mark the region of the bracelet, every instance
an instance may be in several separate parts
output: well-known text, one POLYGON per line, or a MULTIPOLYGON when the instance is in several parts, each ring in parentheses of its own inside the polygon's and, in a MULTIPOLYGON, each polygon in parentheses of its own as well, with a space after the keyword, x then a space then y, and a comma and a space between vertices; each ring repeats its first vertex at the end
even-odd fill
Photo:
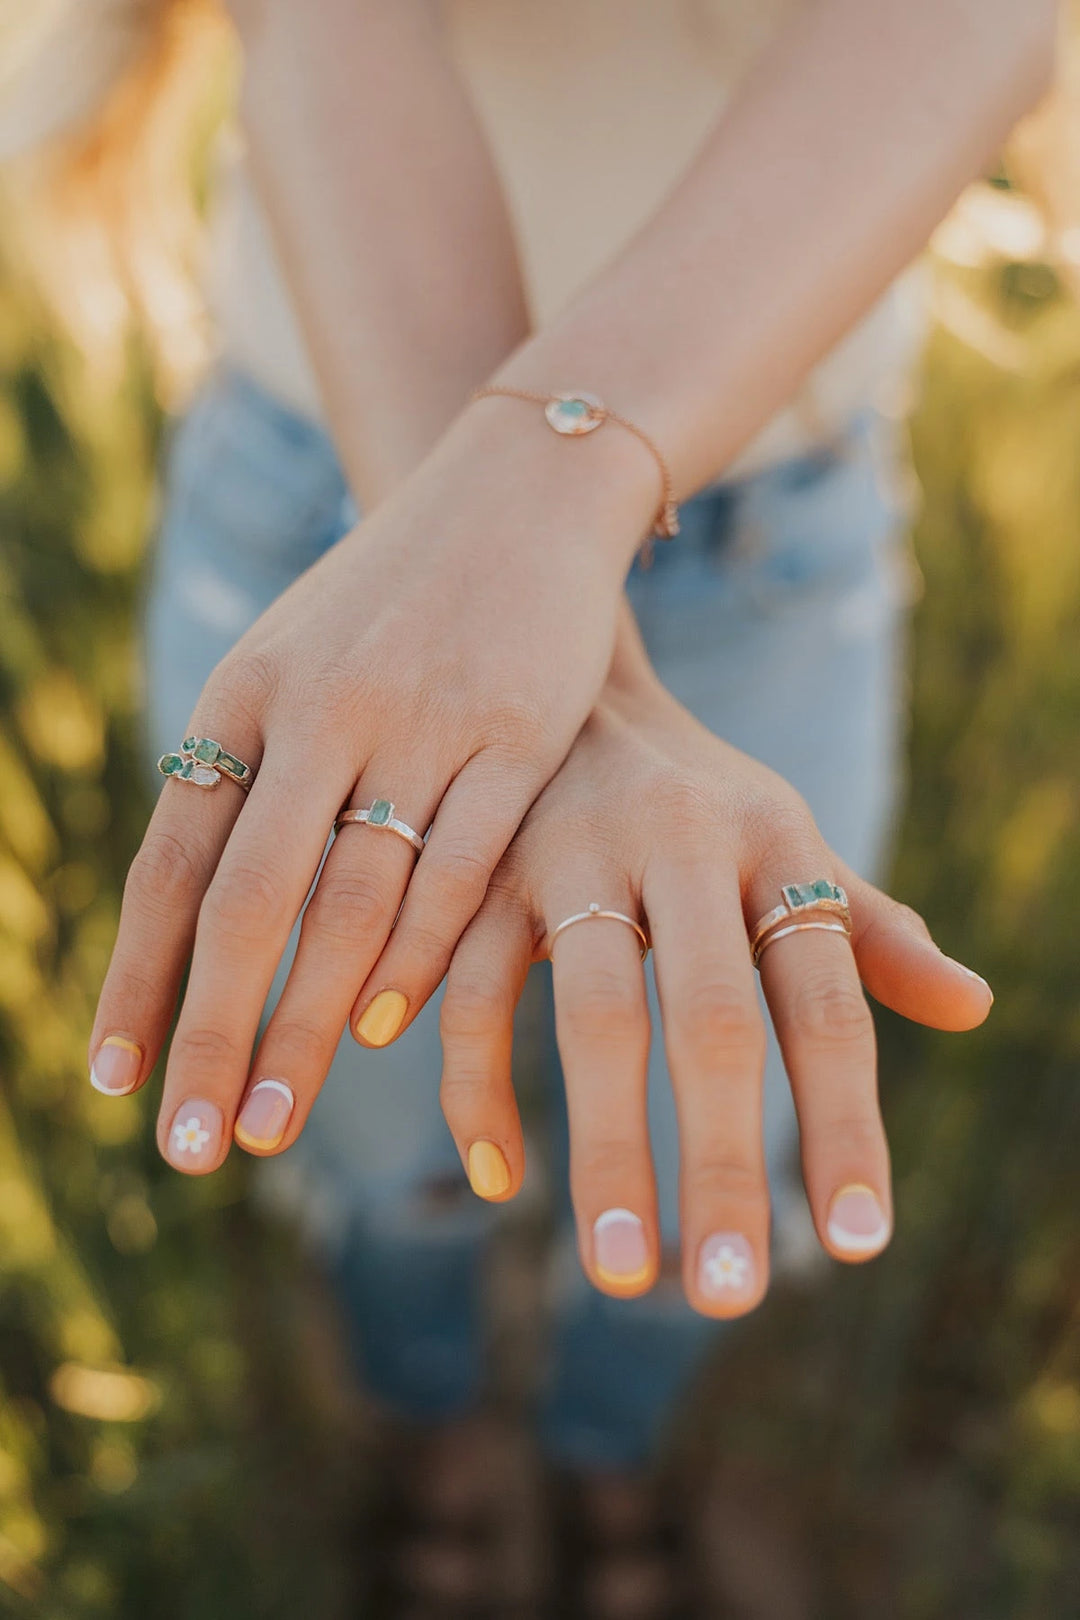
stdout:
POLYGON ((584 392, 569 392, 550 395, 501 385, 486 385, 473 391, 471 400, 487 397, 509 397, 543 405, 545 418, 553 430, 561 435, 576 436, 590 433, 608 421, 613 421, 635 435, 652 453, 660 472, 662 489, 661 500, 653 521, 650 534, 643 547, 642 560, 647 565, 651 555, 652 538, 671 539, 679 533, 680 525, 670 469, 660 448, 647 432, 610 408, 594 395, 584 392))

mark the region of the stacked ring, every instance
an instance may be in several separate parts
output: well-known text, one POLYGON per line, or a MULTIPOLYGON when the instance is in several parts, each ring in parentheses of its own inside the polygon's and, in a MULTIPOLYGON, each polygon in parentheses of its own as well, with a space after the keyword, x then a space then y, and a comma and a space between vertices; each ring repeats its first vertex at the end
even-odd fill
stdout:
POLYGON ((648 936, 640 924, 630 917, 618 911, 602 908, 598 902, 591 902, 586 911, 569 916, 558 924, 551 932, 549 940, 548 955, 550 960, 556 938, 565 930, 574 925, 588 920, 599 919, 606 919, 619 921, 630 927, 639 938, 642 962, 647 957, 650 947, 648 936))
POLYGON ((157 761, 157 768, 163 775, 206 789, 213 789, 225 775, 245 792, 249 790, 254 774, 251 768, 212 739, 193 735, 184 739, 178 752, 165 754, 157 761))
POLYGON ((335 829, 350 824, 356 824, 385 829, 396 834, 410 844, 417 854, 422 854, 425 848, 424 839, 405 822, 395 817, 395 807, 391 800, 377 799, 367 809, 347 810, 338 815, 335 822, 335 829))
POLYGON ((808 883, 784 885, 781 890, 782 903, 760 918, 750 936, 750 947, 753 963, 756 968, 765 949, 777 940, 798 931, 811 930, 841 933, 849 937, 852 931, 852 919, 847 896, 843 888, 824 878, 808 883), (821 920, 821 914, 836 917, 835 921, 821 920))

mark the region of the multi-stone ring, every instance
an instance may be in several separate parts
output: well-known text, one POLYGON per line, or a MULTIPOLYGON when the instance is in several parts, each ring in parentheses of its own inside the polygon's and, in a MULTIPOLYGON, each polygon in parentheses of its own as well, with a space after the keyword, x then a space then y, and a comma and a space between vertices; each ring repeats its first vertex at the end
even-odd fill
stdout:
POLYGON ((215 788, 224 775, 247 792, 254 777, 253 769, 212 739, 193 735, 184 739, 178 752, 165 754, 157 761, 157 768, 165 777, 172 777, 205 789, 215 788))
POLYGON ((847 894, 842 887, 823 878, 809 883, 786 884, 781 889, 782 903, 760 918, 750 935, 750 948, 754 966, 758 965, 765 949, 777 940, 795 932, 809 930, 836 932, 851 936, 852 920, 847 894), (831 921, 821 920, 820 913, 836 919, 831 921))
POLYGON ((422 854, 425 846, 423 837, 394 814, 395 805, 387 799, 377 799, 367 809, 348 809, 337 816, 335 823, 336 829, 348 824, 357 824, 386 829, 396 834, 410 844, 417 854, 422 854))

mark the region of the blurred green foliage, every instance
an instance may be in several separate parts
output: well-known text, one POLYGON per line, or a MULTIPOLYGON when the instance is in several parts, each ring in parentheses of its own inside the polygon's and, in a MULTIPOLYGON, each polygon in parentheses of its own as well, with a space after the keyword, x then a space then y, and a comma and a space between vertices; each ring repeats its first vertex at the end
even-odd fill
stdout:
MULTIPOLYGON (((999 998, 989 1025, 973 1037, 947 1037, 881 1019, 886 1112, 895 1150, 899 1239, 885 1260, 779 1297, 733 1341, 697 1407, 686 1467, 742 1456, 770 1469, 813 1536, 823 1620, 886 1614, 899 1620, 1064 1620, 1080 1611, 1080 1236, 1076 1201, 1080 1100, 1080 312, 1043 265, 940 270, 941 282, 1000 339, 994 360, 941 326, 931 342, 914 438, 925 502, 916 540, 927 589, 915 623, 910 799, 898 851, 896 891, 924 911, 943 946, 990 977, 999 998)), ((204 1181, 177 1177, 157 1159, 149 1099, 103 1100, 86 1083, 85 1044, 116 921, 122 880, 148 811, 134 628, 158 423, 138 351, 119 385, 98 386, 11 274, 0 290, 0 1609, 50 1620, 234 1620, 354 1614, 351 1515, 360 1480, 327 1358, 310 1328, 309 1285, 290 1238, 251 1214, 242 1163, 204 1181)))

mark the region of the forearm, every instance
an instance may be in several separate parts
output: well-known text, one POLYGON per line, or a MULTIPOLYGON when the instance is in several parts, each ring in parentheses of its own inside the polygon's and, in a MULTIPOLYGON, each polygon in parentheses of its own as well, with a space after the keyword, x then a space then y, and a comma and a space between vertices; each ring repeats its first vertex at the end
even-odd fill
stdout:
POLYGON ((317 0, 301 7, 290 0, 230 0, 245 54, 242 114, 255 173, 318 377, 329 421, 355 493, 368 508, 412 470, 460 409, 470 390, 526 336, 527 322, 521 279, 499 184, 480 130, 450 63, 429 0, 317 0))
MULTIPOLYGON (((648 430, 666 450, 680 495, 688 494, 718 473, 794 391, 801 379, 919 250, 960 189, 991 160, 1014 121, 1040 94, 1052 56, 1055 7, 1042 0, 822 0, 799 12, 763 57, 678 186, 618 260, 587 287, 560 319, 528 341, 497 374, 500 381, 533 388, 572 384, 593 390, 648 430)), ((491 402, 489 410, 524 410, 508 402, 491 402)))

